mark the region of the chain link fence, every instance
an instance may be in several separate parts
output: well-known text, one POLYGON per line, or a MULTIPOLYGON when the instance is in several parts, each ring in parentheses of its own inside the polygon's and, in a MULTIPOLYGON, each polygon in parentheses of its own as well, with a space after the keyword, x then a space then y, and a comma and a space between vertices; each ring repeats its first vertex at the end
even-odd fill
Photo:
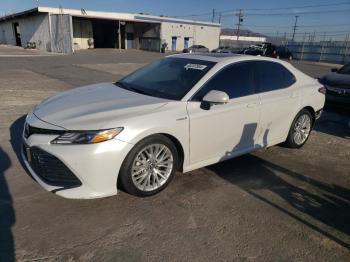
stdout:
MULTIPOLYGON (((326 40, 318 40, 314 38, 303 38, 297 41, 293 41, 280 38, 276 39, 272 38, 267 39, 267 42, 270 42, 276 45, 280 45, 287 46, 293 55, 293 59, 300 60, 304 60, 311 61, 332 63, 343 64, 350 62, 350 36, 348 35, 344 41, 326 40)), ((230 40, 220 40, 220 46, 231 47, 235 51, 237 51, 250 46, 259 43, 257 42, 242 41, 230 40)))
POLYGON ((333 63, 344 64, 350 62, 350 44, 348 40, 346 41, 331 41, 309 42, 286 42, 285 44, 290 50, 293 54, 293 58, 300 60, 305 60, 323 62, 328 62, 333 63))

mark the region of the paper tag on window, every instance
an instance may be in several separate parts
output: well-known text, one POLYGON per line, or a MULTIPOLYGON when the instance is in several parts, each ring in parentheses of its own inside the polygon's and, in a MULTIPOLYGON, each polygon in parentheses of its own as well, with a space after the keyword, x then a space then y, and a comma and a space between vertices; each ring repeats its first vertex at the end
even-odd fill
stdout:
POLYGON ((198 64, 188 64, 184 67, 186 70, 191 69, 199 70, 203 70, 207 67, 206 65, 198 64))

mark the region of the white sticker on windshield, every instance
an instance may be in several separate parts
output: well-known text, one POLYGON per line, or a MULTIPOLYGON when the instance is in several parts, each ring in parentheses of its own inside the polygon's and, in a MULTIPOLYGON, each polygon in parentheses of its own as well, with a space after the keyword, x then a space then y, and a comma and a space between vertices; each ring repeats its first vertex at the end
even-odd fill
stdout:
POLYGON ((206 65, 198 64, 188 64, 184 67, 186 70, 191 69, 199 70, 203 70, 207 67, 206 65))

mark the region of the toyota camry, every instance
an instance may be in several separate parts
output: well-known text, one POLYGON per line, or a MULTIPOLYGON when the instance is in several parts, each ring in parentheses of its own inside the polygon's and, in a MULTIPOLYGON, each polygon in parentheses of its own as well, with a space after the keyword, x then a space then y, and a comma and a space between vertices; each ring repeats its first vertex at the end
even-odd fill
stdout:
POLYGON ((289 63, 271 58, 226 54, 180 54, 166 57, 142 68, 115 83, 101 83, 78 88, 58 94, 37 105, 27 116, 24 127, 22 156, 27 168, 35 180, 45 189, 66 198, 98 198, 117 194, 117 188, 121 188, 131 194, 139 196, 151 196, 163 190, 171 181, 176 171, 186 172, 238 156, 259 149, 282 143, 292 148, 300 148, 307 141, 316 119, 320 116, 325 100, 325 88, 316 80, 299 71, 289 63))

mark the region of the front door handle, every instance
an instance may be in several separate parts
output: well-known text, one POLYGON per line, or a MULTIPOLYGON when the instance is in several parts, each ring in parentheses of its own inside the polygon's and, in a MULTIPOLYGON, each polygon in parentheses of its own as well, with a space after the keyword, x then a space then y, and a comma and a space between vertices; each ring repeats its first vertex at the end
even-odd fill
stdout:
POLYGON ((253 108, 259 105, 258 104, 256 101, 255 103, 253 103, 247 104, 248 109, 249 108, 253 108))

